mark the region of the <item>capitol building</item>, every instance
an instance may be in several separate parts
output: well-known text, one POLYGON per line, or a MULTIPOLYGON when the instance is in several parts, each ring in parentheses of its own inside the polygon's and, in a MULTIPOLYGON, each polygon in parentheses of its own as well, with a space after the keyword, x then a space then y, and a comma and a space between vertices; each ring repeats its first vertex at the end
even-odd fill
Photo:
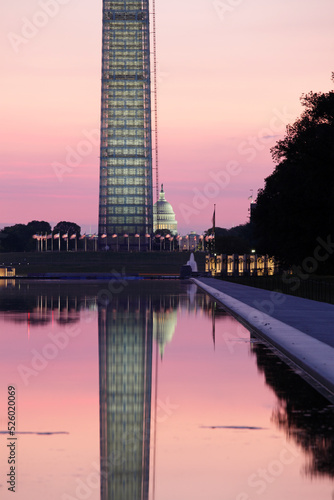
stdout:
POLYGON ((175 214, 172 207, 170 203, 166 202, 165 193, 163 189, 163 185, 162 183, 159 199, 153 206, 153 231, 161 230, 165 229, 169 230, 173 234, 177 234, 177 222, 175 219, 175 214))

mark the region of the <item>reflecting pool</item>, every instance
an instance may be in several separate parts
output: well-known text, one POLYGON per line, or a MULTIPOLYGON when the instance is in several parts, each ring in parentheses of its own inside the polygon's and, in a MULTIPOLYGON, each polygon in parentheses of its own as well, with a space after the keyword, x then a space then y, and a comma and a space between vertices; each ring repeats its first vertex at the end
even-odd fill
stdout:
POLYGON ((0 487, 1 499, 14 498, 9 490, 13 481, 16 500, 112 500, 252 500, 260 498, 268 500, 334 500, 334 446, 333 407, 267 347, 193 284, 170 280, 140 280, 94 282, 0 281, 0 287, 0 487), (9 395, 8 387, 14 388, 15 397, 9 395))

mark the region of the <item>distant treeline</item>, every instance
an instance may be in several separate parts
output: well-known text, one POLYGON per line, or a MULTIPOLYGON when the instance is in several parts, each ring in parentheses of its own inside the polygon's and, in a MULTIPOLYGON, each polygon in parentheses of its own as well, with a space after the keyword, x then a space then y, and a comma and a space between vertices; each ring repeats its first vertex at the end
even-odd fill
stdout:
MULTIPOLYGON (((14 224, 16 225, 6 227, 0 231, 0 252, 27 252, 36 250, 38 241, 36 237, 53 236, 60 233, 62 235, 67 234, 69 237, 75 234, 80 238, 81 229, 78 225, 72 222, 63 221, 59 222, 52 230, 49 223, 44 221, 38 221, 34 220, 26 224, 14 224)), ((62 247, 66 248, 66 242, 62 241, 61 242, 62 247)))

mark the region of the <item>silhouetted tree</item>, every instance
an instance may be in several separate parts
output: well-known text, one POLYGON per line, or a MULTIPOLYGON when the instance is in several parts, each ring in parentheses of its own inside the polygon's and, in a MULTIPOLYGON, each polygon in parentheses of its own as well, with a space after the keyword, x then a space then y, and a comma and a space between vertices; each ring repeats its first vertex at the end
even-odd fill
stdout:
MULTIPOLYGON (((320 236, 326 242, 334 232, 334 90, 326 93, 311 93, 301 96, 304 111, 294 124, 287 127, 286 136, 271 149, 272 156, 277 165, 273 173, 265 179, 265 188, 259 191, 253 219, 259 244, 259 251, 274 255, 287 265, 303 263, 305 272, 309 263, 310 271, 316 267, 313 260, 315 250, 319 244, 317 240, 320 236)), ((329 251, 326 260, 322 263, 323 269, 330 269, 332 265, 329 251)), ((332 78, 334 82, 334 72, 332 78)))
MULTIPOLYGON (((228 229, 217 227, 215 229, 215 252, 219 254, 231 254, 235 253, 240 254, 246 254, 250 253, 253 243, 253 226, 251 222, 228 229)), ((213 234, 213 228, 209 228, 205 233, 207 235, 213 234)))
POLYGON ((63 235, 67 235, 69 239, 70 239, 72 235, 76 234, 77 238, 79 238, 81 234, 81 228, 80 226, 73 222, 65 221, 59 221, 53 229, 53 235, 60 233, 61 248, 65 250, 67 246, 66 242, 67 241, 63 239, 63 235))
POLYGON ((36 244, 33 238, 34 234, 50 234, 51 230, 51 227, 49 223, 44 221, 39 221, 33 220, 26 225, 24 224, 16 224, 12 226, 5 227, 0 234, 0 250, 6 252, 14 252, 31 251, 36 248, 36 244))
POLYGON ((81 227, 75 223, 73 222, 63 221, 59 221, 56 225, 53 230, 53 234, 56 234, 60 232, 62 235, 68 233, 69 236, 76 234, 78 238, 79 237, 81 233, 81 227))

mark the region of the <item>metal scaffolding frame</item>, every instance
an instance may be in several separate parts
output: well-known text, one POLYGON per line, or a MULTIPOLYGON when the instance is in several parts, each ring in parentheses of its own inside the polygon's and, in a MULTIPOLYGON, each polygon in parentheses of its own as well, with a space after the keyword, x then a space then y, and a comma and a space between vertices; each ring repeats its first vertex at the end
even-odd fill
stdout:
POLYGON ((150 29, 149 0, 125 0, 111 1, 103 0, 102 74, 100 178, 99 217, 99 235, 106 235, 109 245, 113 234, 144 235, 152 232, 153 221, 152 148, 151 99, 150 48, 150 29))

